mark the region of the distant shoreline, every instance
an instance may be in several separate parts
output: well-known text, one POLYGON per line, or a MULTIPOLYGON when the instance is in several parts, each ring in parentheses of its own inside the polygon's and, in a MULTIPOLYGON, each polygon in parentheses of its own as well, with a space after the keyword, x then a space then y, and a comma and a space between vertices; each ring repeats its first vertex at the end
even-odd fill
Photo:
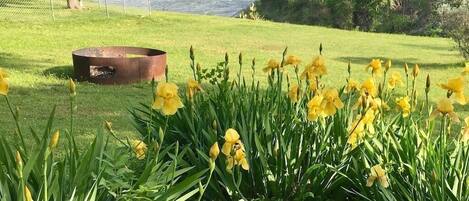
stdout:
MULTIPOLYGON (((254 2, 254 0, 151 0, 151 6, 153 10, 173 11, 175 12, 190 13, 208 15, 222 16, 229 17, 236 16, 239 12, 248 7, 251 2, 254 2)), ((147 7, 147 0, 125 0, 126 6, 130 7, 145 8, 147 7)), ((123 5, 123 0, 108 0, 108 3, 116 5, 123 5)), ((104 0, 100 0, 102 4, 104 0)))

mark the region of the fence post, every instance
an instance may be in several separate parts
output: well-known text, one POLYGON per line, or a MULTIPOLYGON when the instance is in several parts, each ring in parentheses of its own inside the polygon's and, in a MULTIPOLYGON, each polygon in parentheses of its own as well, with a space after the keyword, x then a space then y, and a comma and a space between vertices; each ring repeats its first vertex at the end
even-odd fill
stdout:
POLYGON ((147 0, 148 7, 149 15, 151 15, 151 0, 147 0))
POLYGON ((105 4, 105 9, 107 17, 108 18, 109 18, 109 14, 108 7, 107 0, 104 0, 105 4))
POLYGON ((53 4, 52 0, 49 0, 50 5, 50 9, 53 20, 55 21, 55 16, 54 11, 53 4))
POLYGON ((124 14, 126 14, 126 0, 123 0, 123 6, 124 14))

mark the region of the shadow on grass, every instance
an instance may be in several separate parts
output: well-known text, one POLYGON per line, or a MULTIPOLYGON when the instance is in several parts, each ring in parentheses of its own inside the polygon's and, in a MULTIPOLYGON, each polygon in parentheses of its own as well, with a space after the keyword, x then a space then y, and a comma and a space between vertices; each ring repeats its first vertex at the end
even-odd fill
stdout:
POLYGON ((42 73, 47 76, 52 76, 56 77, 60 79, 66 79, 73 78, 73 66, 69 65, 66 65, 62 66, 57 66, 47 69, 42 73))
POLYGON ((431 50, 440 51, 444 51, 451 50, 448 46, 430 45, 426 44, 422 44, 404 43, 401 43, 397 44, 405 47, 408 47, 418 49, 431 50))
MULTIPOLYGON (((370 63, 372 58, 381 58, 382 60, 386 60, 386 58, 378 57, 339 57, 335 58, 336 61, 347 62, 351 61, 350 62, 352 63, 352 67, 357 64, 360 65, 365 66, 370 63)), ((420 67, 427 68, 432 68, 436 69, 441 68, 456 67, 458 68, 463 66, 463 63, 459 62, 455 62, 457 63, 418 63, 420 67)), ((400 67, 402 67, 406 62, 409 66, 410 67, 414 67, 411 65, 415 64, 418 59, 417 58, 413 58, 393 59, 391 57, 393 66, 400 67)))
POLYGON ((0 66, 1 68, 10 69, 20 70, 36 68, 41 68, 47 66, 47 65, 44 61, 35 59, 27 58, 27 57, 11 53, 5 52, 0 52, 0 66))

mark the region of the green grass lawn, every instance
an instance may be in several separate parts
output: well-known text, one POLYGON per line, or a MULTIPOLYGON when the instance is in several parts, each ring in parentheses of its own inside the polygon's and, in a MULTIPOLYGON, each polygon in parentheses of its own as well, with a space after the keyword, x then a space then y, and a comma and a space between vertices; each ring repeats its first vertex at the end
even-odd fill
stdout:
MULTIPOLYGON (((445 95, 444 91, 436 87, 436 83, 444 82, 449 78, 459 75, 462 65, 462 60, 450 39, 387 34, 367 33, 310 26, 306 26, 218 17, 170 13, 166 12, 155 12, 149 17, 144 17, 132 11, 126 16, 115 8, 111 8, 111 17, 107 19, 102 9, 92 7, 82 11, 59 10, 56 14, 57 21, 53 22, 47 14, 34 12, 20 17, 13 15, 1 15, 9 8, 0 8, 0 67, 10 72, 11 89, 10 94, 12 101, 21 108, 21 120, 34 128, 43 127, 54 103, 58 106, 56 128, 68 128, 68 92, 65 84, 72 71, 72 62, 71 51, 80 48, 92 46, 121 45, 151 47, 168 51, 169 79, 182 85, 190 76, 188 50, 191 45, 195 47, 197 60, 205 68, 214 67, 216 63, 223 60, 226 51, 234 61, 240 51, 246 59, 256 58, 260 70, 269 58, 280 56, 286 45, 291 53, 297 55, 307 62, 318 53, 318 44, 323 43, 329 74, 325 79, 327 84, 338 86, 345 82, 347 61, 352 61, 353 77, 362 81, 369 75, 364 72, 365 65, 373 58, 393 58, 393 69, 403 72, 403 63, 419 63, 421 67, 421 74, 417 83, 422 96, 425 75, 430 74, 434 85, 431 94, 432 100, 445 95)), ((148 83, 117 86, 103 86, 87 83, 78 83, 78 112, 77 127, 78 139, 89 139, 104 120, 112 121, 115 129, 122 136, 135 135, 128 109, 143 101, 151 102, 151 90, 148 83)), ((14 127, 4 100, 0 100, 0 134, 5 135, 12 135, 14 127)), ((256 75, 257 79, 265 81, 265 74, 258 70, 256 75)), ((468 112, 468 106, 458 106, 456 110, 468 112)), ((231 67, 235 73, 237 62, 232 61, 231 67)), ((244 74, 250 73, 250 69, 245 67, 244 74)), ((468 86, 465 95, 469 95, 468 86)))

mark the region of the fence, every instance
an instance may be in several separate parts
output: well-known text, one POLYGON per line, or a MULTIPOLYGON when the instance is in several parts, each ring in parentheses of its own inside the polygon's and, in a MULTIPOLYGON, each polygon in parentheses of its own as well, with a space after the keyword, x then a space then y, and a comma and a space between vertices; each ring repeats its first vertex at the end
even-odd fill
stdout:
MULTIPOLYGON (((30 20, 37 19, 46 20, 44 19, 56 20, 71 13, 67 10, 68 6, 67 0, 0 0, 0 19, 21 20, 30 20)), ((127 14, 129 10, 131 14, 148 15, 152 13, 151 0, 107 0, 85 1, 80 2, 77 0, 77 3, 82 5, 82 9, 92 9, 101 12, 103 17, 110 17, 117 14, 127 14)))
MULTIPOLYGON (((144 15, 149 15, 155 10, 166 10, 184 12, 189 12, 201 14, 207 14, 225 16, 235 16, 241 10, 248 7, 253 0, 165 0, 87 0, 85 1, 75 0, 83 5, 83 9, 91 9, 99 12, 105 17, 111 17, 114 15, 131 14, 144 15)), ((49 19, 54 20, 60 19, 63 16, 70 15, 70 11, 66 9, 68 7, 67 0, 0 0, 0 19, 4 18, 18 20, 27 20, 38 19, 39 15, 41 20, 49 19), (34 18, 30 18, 29 14, 33 14, 34 18)))

